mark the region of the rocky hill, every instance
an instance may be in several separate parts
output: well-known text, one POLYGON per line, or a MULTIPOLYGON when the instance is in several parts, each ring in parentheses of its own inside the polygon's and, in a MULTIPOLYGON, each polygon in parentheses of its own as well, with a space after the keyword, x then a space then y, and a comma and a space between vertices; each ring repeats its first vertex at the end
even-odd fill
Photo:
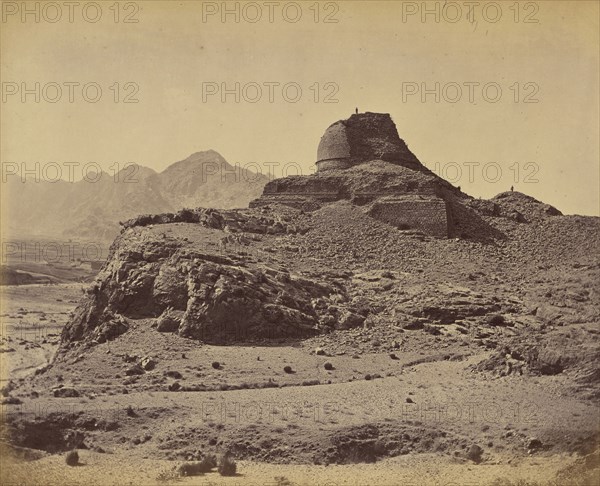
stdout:
MULTIPOLYGON (((534 288, 542 269, 563 266, 597 270, 596 251, 600 238, 598 218, 564 217, 558 210, 521 193, 503 193, 488 201, 473 199, 417 163, 408 168, 394 161, 372 160, 345 168, 329 167, 309 176, 295 176, 268 182, 261 197, 244 210, 197 209, 139 217, 126 221, 99 276, 63 333, 63 352, 78 342, 99 343, 127 333, 131 321, 141 319, 158 332, 174 332, 184 337, 220 344, 269 339, 305 338, 341 330, 374 325, 438 329, 430 326, 462 325, 465 329, 486 325, 491 316, 528 326, 536 308, 547 309, 534 288), (408 289, 398 288, 399 274, 420 276, 408 289), (503 299, 495 286, 503 285, 518 285, 520 290, 503 299), (387 290, 366 298, 365 288, 373 280, 387 290), (455 291, 459 281, 463 290, 455 291)), ((189 181, 170 174, 180 172, 182 162, 165 171, 184 198, 190 191, 189 181)), ((582 290, 581 303, 597 297, 582 290)), ((587 320, 599 316, 585 305, 587 320)), ((387 129, 388 118, 380 118, 387 129)))
MULTIPOLYGON (((192 209, 143 215, 124 221, 105 264, 65 326, 56 358, 25 382, 4 389, 11 400, 67 401, 101 399, 118 409, 114 422, 89 414, 58 414, 41 421, 11 415, 8 440, 17 445, 56 452, 77 446, 171 460, 196 460, 223 449, 247 460, 275 463, 322 465, 380 461, 412 454, 435 453, 436 460, 466 468, 478 463, 513 465, 531 459, 554 465, 553 475, 568 453, 583 456, 570 466, 582 485, 597 473, 597 422, 600 298, 600 217, 564 216, 557 209, 518 192, 503 193, 489 200, 474 199, 412 161, 409 166, 376 154, 373 159, 346 166, 326 166, 313 175, 271 181, 247 209, 192 209), (287 414, 277 423, 236 418, 229 422, 229 408, 219 418, 205 415, 207 404, 263 404, 281 403, 287 399, 291 403, 332 404, 336 413, 291 424, 287 414), (467 401, 474 408, 457 419, 429 414, 467 401), (52 441, 37 440, 39 427, 47 427, 52 441)), ((175 176, 172 183, 184 194, 193 189, 175 176)))
MULTIPOLYGON (((101 342, 127 330, 127 319, 151 319, 149 326, 207 342, 220 343, 309 336, 363 326, 366 321, 397 325, 401 328, 429 324, 440 326, 461 322, 468 327, 483 324, 487 315, 504 314, 510 319, 525 319, 537 306, 546 309, 543 298, 536 294, 501 298, 494 289, 494 281, 505 286, 519 282, 521 294, 526 282, 533 292, 542 268, 555 270, 559 264, 595 272, 594 247, 599 242, 597 218, 549 216, 545 205, 537 203, 538 209, 514 219, 524 201, 534 206, 529 197, 514 193, 500 198, 504 205, 495 217, 479 214, 485 237, 496 236, 496 240, 483 242, 476 233, 472 239, 440 239, 410 230, 400 230, 373 218, 361 207, 342 200, 310 213, 280 206, 238 211, 196 210, 138 218, 127 222, 97 280, 62 336, 64 347, 77 340, 101 342), (395 272, 420 275, 428 283, 420 291, 401 289, 363 298, 364 288, 370 280, 393 290, 400 281, 395 272), (439 285, 456 285, 459 281, 470 290, 445 292, 439 285), (484 280, 491 286, 487 295, 482 295, 484 280), (539 218, 532 222, 519 222, 533 214, 539 218), (404 294, 401 307, 395 301, 404 294)), ((591 296, 588 292, 581 302, 588 302, 591 296)), ((599 317, 593 311, 587 319, 599 317)))

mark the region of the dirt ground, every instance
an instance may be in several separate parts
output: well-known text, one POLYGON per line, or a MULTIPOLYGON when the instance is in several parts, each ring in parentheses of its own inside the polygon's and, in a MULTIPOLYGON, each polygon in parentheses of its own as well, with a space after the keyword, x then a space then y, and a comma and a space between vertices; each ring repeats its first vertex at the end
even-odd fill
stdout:
POLYGON ((435 351, 417 361, 413 352, 394 360, 378 353, 363 353, 358 360, 347 356, 318 356, 307 347, 197 346, 173 335, 158 335, 166 341, 158 344, 141 328, 135 338, 139 355, 152 355, 159 362, 154 370, 134 382, 124 374, 115 381, 125 364, 118 340, 94 347, 73 369, 73 374, 54 375, 50 369, 42 380, 49 389, 60 383, 80 391, 77 397, 55 398, 44 394, 39 384, 20 389, 22 403, 4 406, 5 418, 17 424, 19 442, 30 450, 52 450, 51 440, 64 439, 64 431, 82 430, 79 468, 65 467, 63 452, 72 446, 57 441, 55 450, 34 461, 8 460, 3 469, 3 484, 65 484, 161 484, 164 478, 175 481, 172 471, 177 465, 228 444, 237 447, 238 456, 255 459, 238 461, 238 477, 220 477, 216 472, 192 478, 177 478, 177 484, 291 484, 367 485, 540 484, 594 484, 587 482, 557 482, 557 474, 593 450, 593 432, 597 426, 598 410, 594 403, 564 394, 566 376, 527 377, 521 376, 489 377, 473 372, 472 365, 489 356, 489 351, 453 360, 440 359, 435 351), (353 464, 352 446, 371 436, 382 442, 396 441, 405 448, 399 456, 379 459, 374 463, 353 464), (191 387, 200 380, 206 387, 206 391, 167 391, 174 381, 191 387), (468 459, 468 451, 474 443, 484 450, 480 464, 468 459), (344 437, 350 449, 341 449, 335 438, 344 437), (295 374, 283 373, 285 363, 293 363, 295 374), (321 369, 325 360, 334 364, 334 371, 321 369), (534 438, 542 444, 539 449, 528 449, 534 438), (323 385, 301 385, 317 378, 323 385), (219 370, 210 365, 217 359, 222 364, 219 370), (234 389, 244 381, 249 388, 234 389), (370 373, 381 378, 364 379, 370 373), (273 379, 276 385, 263 385, 273 379))
POLYGON ((2 287, 2 301, 0 317, 1 326, 0 335, 0 377, 4 382, 9 377, 16 379, 26 376, 39 367, 48 364, 57 349, 62 329, 82 294, 83 283, 66 283, 64 284, 40 284, 2 287))
MULTIPOLYGON (((3 388, 2 484, 251 484, 392 485, 597 486, 600 468, 598 452, 599 415, 597 386, 599 265, 593 249, 599 236, 596 220, 574 217, 547 219, 528 225, 499 221, 508 238, 490 245, 478 241, 422 239, 409 234, 390 234, 390 229, 363 217, 356 209, 341 205, 297 217, 312 229, 306 234, 263 236, 235 249, 237 256, 308 278, 317 274, 343 283, 352 306, 371 309, 364 325, 299 339, 275 339, 210 345, 169 332, 157 332, 155 317, 126 316, 127 332, 104 343, 89 339, 65 341, 51 366, 45 366, 58 345, 60 331, 82 298, 81 284, 5 287, 3 317, 11 334, 3 338, 1 355, 12 376, 3 388), (175 472, 180 465, 191 463, 228 450, 237 462, 237 476, 225 477, 214 471, 188 478, 175 472), (41 339, 20 337, 14 331, 41 325, 47 332, 41 339), (76 448, 80 466, 67 467, 64 455, 76 448)), ((201 254, 218 251, 219 231, 181 222, 134 230, 149 242, 173 241, 201 254)))
POLYGON ((507 460, 485 465, 469 466, 449 460, 441 460, 434 454, 425 454, 418 456, 404 456, 386 459, 375 464, 333 465, 327 466, 305 465, 279 465, 242 461, 238 465, 239 473, 234 477, 224 477, 212 472, 198 477, 187 477, 169 481, 159 481, 162 472, 173 470, 171 461, 136 458, 119 454, 99 454, 95 452, 84 451, 80 453, 82 466, 73 468, 65 468, 63 458, 59 456, 48 456, 32 463, 14 464, 8 467, 9 477, 2 484, 46 484, 50 485, 77 484, 110 485, 148 485, 169 484, 194 485, 222 485, 277 486, 281 485, 364 486, 474 486, 496 484, 548 484, 560 469, 573 462, 573 458, 567 455, 544 458, 527 458, 517 461, 507 460))

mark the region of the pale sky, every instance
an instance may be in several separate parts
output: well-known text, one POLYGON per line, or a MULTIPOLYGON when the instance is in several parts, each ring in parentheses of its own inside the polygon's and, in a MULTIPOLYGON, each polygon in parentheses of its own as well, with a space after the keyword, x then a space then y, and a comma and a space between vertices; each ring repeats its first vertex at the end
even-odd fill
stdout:
MULTIPOLYGON (((222 22, 219 12, 203 19, 203 9, 222 9, 223 2, 172 2, 146 1, 122 5, 117 24, 110 2, 100 2, 103 17, 96 23, 86 22, 77 7, 70 24, 68 7, 64 5, 60 21, 49 23, 58 13, 50 7, 40 11, 39 24, 31 13, 22 21, 19 2, 2 2, 1 73, 3 88, 0 155, 3 163, 96 162, 106 170, 115 163, 135 162, 159 171, 197 151, 215 149, 233 164, 295 162, 310 174, 320 137, 329 124, 359 111, 389 112, 410 149, 433 171, 439 163, 443 173, 469 194, 486 198, 514 187, 570 214, 599 215, 599 5, 598 1, 536 2, 500 2, 501 12, 483 2, 474 9, 475 23, 468 21, 465 2, 424 2, 432 10, 439 9, 439 23, 431 13, 422 22, 421 2, 320 2, 319 22, 315 22, 315 1, 298 2, 303 16, 292 24, 297 12, 293 2, 275 2, 272 24, 265 3, 224 2, 228 8, 241 10, 238 24, 232 13, 222 22), (263 88, 262 96, 254 103, 229 95, 223 104, 219 94, 203 99, 203 83, 234 89, 236 81, 247 98, 256 97, 255 82, 263 88), (96 82, 102 89, 101 99, 94 104, 82 98, 81 85, 96 82), (35 82, 41 83, 38 104, 31 93, 21 102, 22 83, 35 90, 35 82), (289 85, 285 100, 280 86, 293 82, 302 89, 301 99, 293 104, 294 85, 289 85), (123 103, 123 97, 137 86, 137 103, 123 103), (432 92, 424 99, 407 91, 424 87, 432 92), (62 96, 55 104, 47 101, 58 94, 51 83, 62 85, 62 96), (70 104, 66 82, 81 83, 74 87, 74 102, 70 104), (276 83, 273 103, 265 83, 276 83), (122 23, 129 12, 139 23, 122 23), (119 103, 114 103, 115 82, 119 83, 119 103), (263 17, 255 23, 251 22, 259 6, 263 17), (328 92, 337 103, 323 103, 328 92), (474 103, 469 102, 469 82, 472 87, 474 103), (462 177, 457 177, 456 166, 462 168, 462 177), (474 171, 469 181, 468 162, 474 171), (326 16, 338 23, 324 23, 326 16)), ((90 8, 86 13, 92 20, 97 13, 90 8)), ((92 85, 86 94, 96 96, 92 85)))

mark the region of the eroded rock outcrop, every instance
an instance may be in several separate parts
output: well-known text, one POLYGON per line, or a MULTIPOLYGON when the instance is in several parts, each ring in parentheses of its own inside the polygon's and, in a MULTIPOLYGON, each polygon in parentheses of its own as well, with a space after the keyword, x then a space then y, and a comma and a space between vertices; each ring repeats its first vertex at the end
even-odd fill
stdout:
POLYGON ((232 253, 226 255, 218 250, 223 241, 235 233, 240 241, 244 232, 234 233, 227 223, 236 223, 237 227, 269 234, 269 228, 274 228, 272 234, 288 230, 282 223, 265 217, 265 227, 260 224, 261 216, 237 213, 235 220, 217 211, 212 210, 194 217, 203 228, 205 239, 213 243, 200 249, 145 226, 146 217, 139 221, 127 223, 127 227, 113 245, 108 260, 62 335, 63 344, 74 341, 104 342, 127 332, 131 320, 146 319, 161 332, 176 332, 183 336, 211 343, 225 343, 260 339, 305 337, 349 325, 350 310, 332 316, 327 310, 330 297, 344 295, 346 289, 338 282, 308 278, 271 266, 267 263, 232 253))

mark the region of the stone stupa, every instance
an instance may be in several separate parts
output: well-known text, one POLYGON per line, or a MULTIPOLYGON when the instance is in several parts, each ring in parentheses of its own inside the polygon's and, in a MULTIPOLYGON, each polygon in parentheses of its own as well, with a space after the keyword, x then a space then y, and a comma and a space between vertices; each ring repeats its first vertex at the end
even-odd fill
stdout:
POLYGON ((389 114, 367 112, 359 114, 353 114, 349 119, 337 121, 328 127, 320 141, 317 152, 317 172, 332 169, 344 169, 373 160, 382 160, 417 170, 423 167, 415 155, 410 151, 405 143, 399 136, 395 124, 389 114))
POLYGON ((322 136, 317 151, 316 174, 292 176, 273 180, 266 184, 262 196, 249 204, 251 208, 280 204, 312 212, 326 204, 346 199, 356 206, 360 206, 371 216, 403 230, 417 231, 431 236, 444 237, 451 236, 453 228, 453 212, 450 202, 461 197, 460 190, 435 174, 422 164, 399 136, 394 122, 388 113, 355 113, 347 119, 338 121, 330 125, 322 136))

